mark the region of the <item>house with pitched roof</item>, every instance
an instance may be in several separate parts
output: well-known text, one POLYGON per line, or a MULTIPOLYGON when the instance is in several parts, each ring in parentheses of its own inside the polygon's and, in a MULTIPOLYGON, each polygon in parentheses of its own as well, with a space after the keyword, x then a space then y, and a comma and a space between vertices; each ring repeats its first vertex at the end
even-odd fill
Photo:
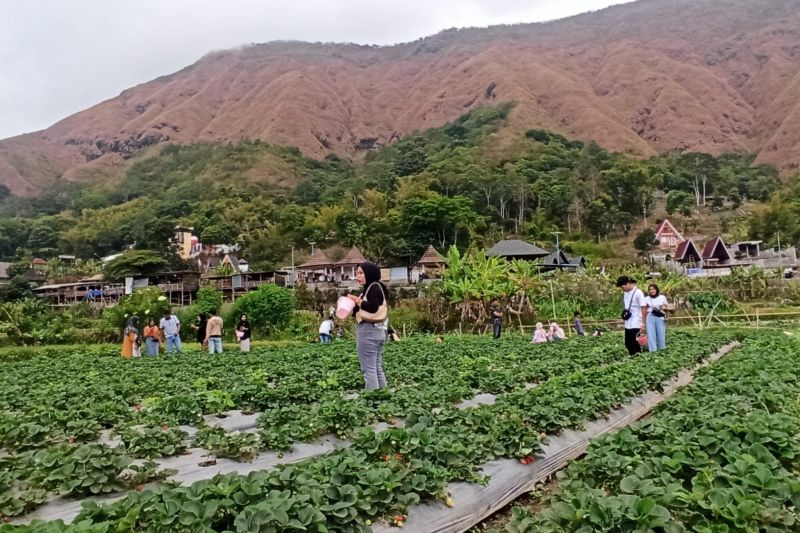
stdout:
POLYGON ((721 236, 717 236, 707 242, 701 254, 704 268, 728 267, 731 263, 732 257, 729 250, 721 236))
POLYGON ((308 283, 320 281, 325 281, 332 278, 335 271, 335 266, 322 249, 317 248, 312 254, 308 261, 300 265, 296 268, 298 280, 308 283))
POLYGON ((657 227, 655 231, 656 240, 658 241, 658 248, 664 250, 673 249, 681 242, 685 240, 683 236, 673 225, 668 219, 664 219, 657 227))
POLYGON ((341 260, 334 263, 335 270, 334 277, 337 281, 347 281, 356 279, 356 271, 359 265, 367 261, 360 250, 356 246, 352 246, 341 260))
POLYGON ((700 266, 702 263, 702 255, 694 243, 692 239, 686 239, 678 244, 673 260, 682 265, 691 268, 700 266))

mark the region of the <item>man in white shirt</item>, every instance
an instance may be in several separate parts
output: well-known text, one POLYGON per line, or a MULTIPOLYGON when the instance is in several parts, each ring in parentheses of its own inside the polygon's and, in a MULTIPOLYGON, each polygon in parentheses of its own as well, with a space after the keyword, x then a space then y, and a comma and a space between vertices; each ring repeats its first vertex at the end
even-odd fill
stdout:
POLYGON ((330 343, 332 339, 331 333, 333 329, 334 325, 333 319, 329 316, 327 319, 322 322, 319 328, 319 335, 321 343, 330 343))
POLYGON ((641 352, 641 347, 637 340, 637 336, 645 331, 645 323, 647 315, 647 309, 643 292, 636 285, 636 280, 628 276, 622 276, 617 279, 616 286, 621 288, 623 292, 623 307, 622 318, 624 322, 625 345, 630 355, 634 355, 641 352))
POLYGON ((166 342, 167 353, 171 354, 175 350, 178 354, 182 353, 182 346, 179 333, 180 331, 180 322, 177 316, 167 310, 162 318, 160 319, 159 326, 162 332, 166 342))

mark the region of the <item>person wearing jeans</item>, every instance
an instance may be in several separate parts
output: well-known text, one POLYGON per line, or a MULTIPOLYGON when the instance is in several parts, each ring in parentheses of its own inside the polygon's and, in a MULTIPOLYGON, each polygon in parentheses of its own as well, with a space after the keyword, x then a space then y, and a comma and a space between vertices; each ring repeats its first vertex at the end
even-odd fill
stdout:
POLYGON ((356 304, 353 313, 358 322, 356 328, 356 345, 361 371, 364 378, 366 390, 387 388, 387 382, 383 368, 382 354, 386 338, 388 315, 387 289, 380 281, 380 269, 376 264, 369 262, 364 262, 356 269, 356 279, 363 288, 361 295, 357 296, 351 294, 347 296, 356 304), (383 306, 386 310, 387 318, 381 322, 365 320, 362 311, 372 314, 378 313, 383 306))
POLYGON ((178 354, 182 353, 182 346, 180 336, 180 322, 177 316, 167 310, 161 319, 159 325, 163 333, 166 344, 167 353, 172 354, 174 349, 178 354))
POLYGON ((209 354, 222 353, 222 335, 223 321, 217 314, 217 310, 213 310, 209 313, 210 317, 207 322, 206 331, 206 339, 208 346, 209 354))
POLYGON ((645 299, 647 310, 646 327, 649 351, 652 352, 666 348, 665 336, 666 324, 666 316, 665 309, 668 303, 666 297, 660 293, 659 287, 655 284, 650 284, 648 288, 648 295, 645 299))
POLYGON ((382 357, 383 347, 386 340, 386 327, 382 324, 376 324, 363 322, 356 325, 356 333, 357 351, 361 370, 365 380, 365 390, 384 388, 388 385, 383 368, 383 361, 382 357))

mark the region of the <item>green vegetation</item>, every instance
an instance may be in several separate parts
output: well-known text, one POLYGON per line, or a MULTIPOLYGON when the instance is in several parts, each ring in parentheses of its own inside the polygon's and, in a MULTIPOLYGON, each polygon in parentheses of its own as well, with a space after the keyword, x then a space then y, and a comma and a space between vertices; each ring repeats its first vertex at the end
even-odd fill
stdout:
POLYGON ((592 442, 587 456, 561 473, 558 487, 538 513, 516 507, 507 532, 660 531, 670 532, 797 531, 799 521, 800 483, 797 473, 800 462, 800 412, 798 401, 800 390, 800 346, 796 340, 784 336, 760 338, 745 341, 744 348, 703 372, 689 387, 659 407, 653 418, 592 442))
MULTIPOLYGON (((531 346, 527 338, 509 336, 498 341, 479 337, 447 337, 443 346, 424 336, 387 346, 386 369, 393 389, 347 397, 346 392, 361 389, 362 382, 352 343, 340 342, 329 346, 260 350, 247 354, 124 360, 114 353, 61 350, 8 358, 0 375, 0 445, 8 452, 1 461, 0 514, 17 516, 39 505, 49 491, 75 496, 120 490, 165 475, 148 462, 132 470, 132 457, 159 457, 180 453, 186 444, 177 424, 192 424, 202 428, 196 440, 220 456, 250 461, 259 449, 286 450, 299 441, 313 441, 326 434, 353 437, 350 448, 247 476, 221 475, 183 487, 168 484, 127 494, 124 499, 101 505, 87 501, 75 524, 131 528, 135 530, 174 531, 180 522, 187 530, 250 530, 242 524, 257 523, 262 528, 285 529, 298 522, 309 531, 364 530, 367 522, 407 513, 410 506, 425 498, 446 500, 448 480, 484 481, 477 467, 498 456, 524 459, 539 450, 542 433, 576 427, 698 362, 732 338, 729 332, 706 332, 671 338, 670 349, 645 358, 630 359, 615 336, 531 346), (201 415, 235 408, 259 412, 258 433, 243 435, 203 426, 201 415), (459 410, 453 403, 472 396, 475 390, 500 394, 497 404, 459 410), (94 442, 103 427, 121 435, 123 444, 116 448, 94 442), (369 426, 378 421, 395 422, 403 416, 406 425, 377 432, 369 426), (265 501, 283 511, 263 514, 265 501)), ((43 524, 28 526, 0 526, 0 531, 37 531, 43 524)))
MULTIPOLYGON (((602 257, 609 251, 581 244, 628 232, 651 215, 657 194, 667 193, 667 211, 691 225, 702 210, 736 209, 745 200, 766 201, 781 184, 775 168, 755 164, 747 154, 726 154, 716 157, 698 153, 670 153, 642 161, 609 152, 592 142, 584 143, 538 129, 510 137, 503 129, 511 104, 479 108, 442 127, 411 134, 388 146, 368 153, 362 162, 354 163, 331 155, 320 161, 303 157, 297 150, 249 140, 230 144, 169 145, 138 156, 116 181, 90 186, 61 182, 36 199, 0 198, 0 260, 18 260, 67 252, 86 260, 121 251, 127 246, 158 252, 174 268, 183 267, 175 258, 170 240, 175 224, 193 226, 204 243, 238 243, 254 269, 269 269, 286 265, 292 246, 304 249, 311 240, 321 246, 358 244, 368 257, 400 264, 413 263, 429 243, 441 248, 491 245, 504 234, 512 233, 543 243, 552 240, 551 230, 565 230, 574 247, 602 257)), ((796 201, 771 203, 769 215, 755 216, 751 233, 771 241, 785 230, 783 242, 796 242, 800 236, 791 220, 796 201)))

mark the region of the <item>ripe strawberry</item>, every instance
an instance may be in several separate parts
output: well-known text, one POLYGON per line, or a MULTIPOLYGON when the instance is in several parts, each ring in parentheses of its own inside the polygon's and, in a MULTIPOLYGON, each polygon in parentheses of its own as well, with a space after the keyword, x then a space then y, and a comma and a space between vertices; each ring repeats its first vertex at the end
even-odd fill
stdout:
POLYGON ((135 410, 138 412, 140 412, 142 408, 142 405, 140 404, 136 404, 135 406, 135 410))
POLYGON ((140 484, 135 486, 135 491, 140 492, 143 490, 143 486, 140 484))

